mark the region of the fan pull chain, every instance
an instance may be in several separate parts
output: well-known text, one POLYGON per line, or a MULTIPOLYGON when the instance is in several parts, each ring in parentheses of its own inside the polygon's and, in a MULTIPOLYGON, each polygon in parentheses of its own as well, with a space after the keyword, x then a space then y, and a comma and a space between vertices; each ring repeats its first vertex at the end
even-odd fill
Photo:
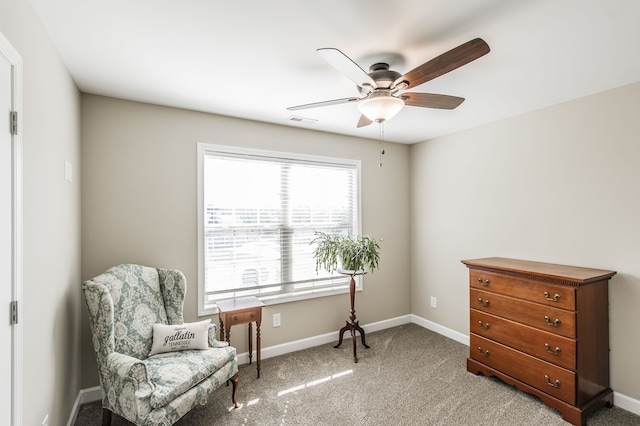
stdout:
POLYGON ((379 120, 379 131, 380 129, 379 138, 379 167, 382 167, 383 165, 382 157, 385 153, 384 144, 384 120, 379 120))

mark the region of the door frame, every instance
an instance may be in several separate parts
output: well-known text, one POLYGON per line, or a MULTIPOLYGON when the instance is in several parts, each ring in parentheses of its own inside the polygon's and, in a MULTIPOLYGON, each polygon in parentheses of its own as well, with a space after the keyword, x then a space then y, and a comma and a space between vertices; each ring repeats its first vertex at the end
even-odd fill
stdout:
POLYGON ((11 383, 11 425, 18 426, 22 424, 22 326, 23 322, 21 317, 24 310, 22 304, 23 270, 23 253, 22 202, 23 198, 22 175, 23 167, 22 158, 22 87, 23 69, 22 58, 0 31, 0 54, 11 64, 12 84, 12 110, 18 114, 17 131, 12 136, 12 215, 13 219, 12 230, 12 277, 11 281, 12 293, 12 300, 17 302, 18 311, 17 324, 12 326, 11 341, 12 372, 11 383))

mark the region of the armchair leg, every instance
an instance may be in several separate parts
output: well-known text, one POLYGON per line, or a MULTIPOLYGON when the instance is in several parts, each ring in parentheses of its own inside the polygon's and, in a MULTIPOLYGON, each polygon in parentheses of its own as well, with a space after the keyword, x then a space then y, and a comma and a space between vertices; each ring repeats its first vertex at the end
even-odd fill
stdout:
POLYGON ((238 408, 237 399, 236 400, 236 395, 239 379, 239 373, 236 373, 235 375, 230 378, 230 379, 232 383, 232 401, 234 405, 234 408, 238 408))
POLYGON ((102 424, 104 426, 109 426, 111 425, 111 421, 112 415, 111 411, 103 407, 102 416, 103 419, 102 424))

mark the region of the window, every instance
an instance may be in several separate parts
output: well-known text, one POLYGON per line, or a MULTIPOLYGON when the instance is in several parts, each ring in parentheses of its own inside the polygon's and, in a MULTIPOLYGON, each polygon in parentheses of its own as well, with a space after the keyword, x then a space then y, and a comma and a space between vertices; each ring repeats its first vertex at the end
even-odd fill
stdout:
POLYGON ((360 161, 308 156, 287 153, 256 150, 205 144, 198 144, 198 237, 199 315, 215 313, 215 300, 254 295, 266 303, 271 303, 348 292, 349 277, 325 271, 317 271, 311 243, 315 231, 344 234, 359 233, 359 187, 360 161))

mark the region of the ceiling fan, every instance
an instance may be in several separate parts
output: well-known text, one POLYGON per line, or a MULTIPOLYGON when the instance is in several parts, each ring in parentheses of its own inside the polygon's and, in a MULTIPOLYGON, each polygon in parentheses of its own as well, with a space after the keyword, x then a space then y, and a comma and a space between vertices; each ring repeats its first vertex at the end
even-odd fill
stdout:
POLYGON ((286 109, 292 111, 352 102, 357 102, 361 116, 357 127, 367 126, 373 122, 382 122, 391 118, 396 114, 406 105, 425 108, 454 109, 463 102, 464 98, 449 95, 413 92, 404 92, 456 69, 473 61, 488 53, 490 49, 487 43, 479 37, 448 51, 433 59, 424 63, 403 75, 390 69, 388 63, 376 63, 372 64, 368 74, 351 59, 337 48, 321 48, 316 51, 331 65, 355 83, 362 97, 349 97, 289 107, 286 109))

